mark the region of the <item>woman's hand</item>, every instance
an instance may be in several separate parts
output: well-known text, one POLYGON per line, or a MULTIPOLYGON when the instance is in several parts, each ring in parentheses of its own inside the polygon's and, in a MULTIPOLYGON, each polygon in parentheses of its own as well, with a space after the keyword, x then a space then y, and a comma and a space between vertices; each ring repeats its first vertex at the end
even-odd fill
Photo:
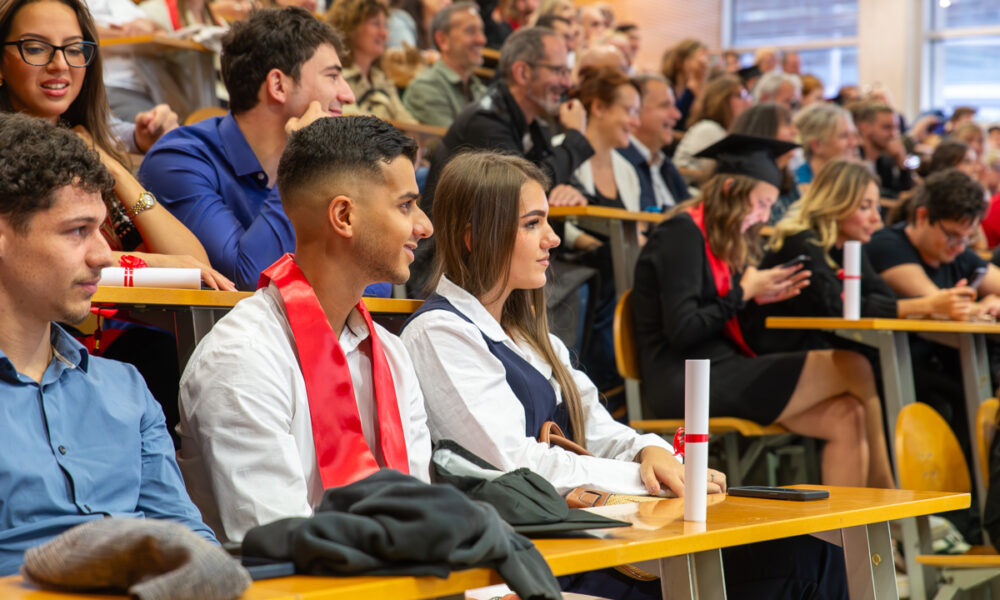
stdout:
MULTIPOLYGON (((665 485, 679 497, 684 496, 684 466, 667 449, 657 446, 647 446, 639 453, 640 469, 640 476, 648 492, 652 495, 660 494, 661 483, 665 485)), ((726 482, 725 475, 718 471, 708 468, 707 492, 711 494, 718 493, 724 493, 726 489, 726 482)))
POLYGON ((809 277, 812 271, 804 270, 803 265, 799 264, 788 267, 776 267, 769 269, 759 270, 752 266, 748 266, 741 277, 740 284, 743 290, 743 298, 745 302, 754 299, 758 304, 766 304, 786 300, 799 294, 802 289, 809 285, 809 277))
POLYGON ((200 268, 202 281, 212 289, 227 291, 237 291, 233 282, 205 263, 187 255, 174 255, 132 252, 130 253, 143 259, 149 267, 186 268, 200 268))

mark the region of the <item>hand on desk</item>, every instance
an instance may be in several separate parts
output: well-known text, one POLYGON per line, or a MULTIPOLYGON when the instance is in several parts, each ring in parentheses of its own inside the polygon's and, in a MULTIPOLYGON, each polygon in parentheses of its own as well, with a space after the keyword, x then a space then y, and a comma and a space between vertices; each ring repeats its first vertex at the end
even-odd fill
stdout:
MULTIPOLYGON (((657 446, 646 446, 639 455, 641 479, 651 495, 659 495, 662 482, 679 497, 684 495, 684 466, 667 449, 657 446)), ((707 490, 709 494, 724 493, 726 489, 726 479, 724 473, 708 468, 708 480, 707 490)))
POLYGON ((197 268, 201 270, 201 280, 212 289, 227 291, 237 291, 234 283, 208 265, 190 256, 184 255, 172 255, 137 252, 129 252, 128 254, 136 256, 144 260, 149 267, 197 268))
POLYGON ((809 285, 809 277, 812 271, 804 270, 802 263, 788 267, 777 267, 760 270, 748 265, 741 278, 740 283, 743 290, 744 301, 754 300, 759 304, 765 304, 783 301, 799 294, 802 289, 809 285))
POLYGON ((990 317, 995 318, 1000 316, 1000 296, 990 294, 982 298, 977 302, 971 303, 971 316, 975 318, 983 318, 990 317))
POLYGON ((579 190, 567 184, 561 184, 554 187, 548 194, 548 201, 551 206, 583 206, 588 204, 587 200, 579 190))

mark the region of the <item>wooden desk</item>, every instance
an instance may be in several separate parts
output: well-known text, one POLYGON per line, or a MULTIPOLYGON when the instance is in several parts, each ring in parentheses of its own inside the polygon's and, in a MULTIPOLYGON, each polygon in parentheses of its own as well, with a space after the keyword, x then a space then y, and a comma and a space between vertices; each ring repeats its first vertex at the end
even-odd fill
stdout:
MULTIPOLYGON (((177 338, 179 365, 182 370, 195 347, 217 321, 241 300, 251 296, 253 292, 229 292, 209 290, 107 287, 99 287, 92 299, 92 305, 103 308, 126 310, 144 321, 174 332, 177 338)), ((371 298, 363 298, 365 304, 374 317, 393 317, 411 314, 422 302, 418 300, 371 298)))
POLYGON ((633 211, 609 207, 589 206, 550 207, 549 214, 550 218, 573 218, 578 222, 584 224, 587 228, 607 234, 610 238, 616 295, 619 299, 624 292, 632 287, 635 265, 639 251, 637 223, 642 222, 656 224, 663 220, 662 213, 633 211))
MULTIPOLYGON (((634 562, 659 559, 665 582, 664 598, 724 598, 724 586, 720 548, 812 533, 844 548, 852 598, 897 598, 888 520, 913 517, 970 506, 969 494, 962 494, 832 487, 829 500, 810 502, 788 502, 719 496, 710 497, 706 524, 683 522, 683 499, 673 499, 605 508, 617 517, 634 523, 632 528, 605 530, 602 539, 539 539, 535 543, 557 576, 634 562), (697 592, 688 587, 696 582, 697 592)), ((497 574, 484 568, 453 573, 447 580, 430 577, 362 577, 340 578, 299 576, 256 582, 244 596, 244 600, 268 600, 289 599, 330 600, 365 598, 423 599, 458 594, 464 590, 499 583, 497 574)), ((9 600, 67 600, 83 596, 40 591, 16 576, 0 579, 0 597, 9 600)), ((122 596, 87 595, 92 600, 108 600, 122 596)))
MULTIPOLYGON (((960 353, 963 385, 970 439, 976 440, 976 415, 979 404, 993 395, 985 339, 985 334, 1000 334, 1000 324, 920 319, 861 319, 853 321, 830 317, 769 317, 766 322, 767 328, 782 329, 811 329, 832 330, 843 337, 878 348, 885 396, 884 400, 890 433, 894 428, 902 406, 916 401, 908 334, 915 333, 937 342, 958 348, 960 353)), ((977 491, 981 517, 986 489, 977 453, 973 453, 972 475, 977 491)), ((912 524, 904 524, 904 546, 911 547, 916 537, 912 524)), ((907 553, 908 572, 916 567, 909 557, 916 555, 912 551, 907 553)), ((895 445, 890 441, 888 445, 895 465, 895 445)), ((911 579, 911 583, 920 584, 919 575, 917 580, 911 579)))
POLYGON ((202 44, 191 40, 178 38, 161 33, 102 39, 99 43, 102 49, 120 48, 132 51, 151 51, 184 50, 211 53, 209 49, 202 44))

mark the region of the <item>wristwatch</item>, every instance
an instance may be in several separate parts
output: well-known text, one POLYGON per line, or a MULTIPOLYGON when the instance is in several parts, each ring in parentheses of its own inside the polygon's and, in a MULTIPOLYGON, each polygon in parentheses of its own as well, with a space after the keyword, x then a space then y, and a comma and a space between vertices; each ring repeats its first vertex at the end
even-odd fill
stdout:
POLYGON ((125 209, 125 212, 128 217, 133 218, 156 205, 156 199, 154 195, 147 191, 143 191, 139 197, 138 201, 131 207, 125 209))

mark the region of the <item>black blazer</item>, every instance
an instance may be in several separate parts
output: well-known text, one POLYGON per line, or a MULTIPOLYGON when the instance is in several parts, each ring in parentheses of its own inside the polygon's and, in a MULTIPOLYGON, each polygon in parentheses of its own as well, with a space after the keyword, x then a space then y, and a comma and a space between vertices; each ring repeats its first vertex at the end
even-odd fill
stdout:
MULTIPOLYGON (((640 207, 643 209, 657 206, 651 175, 651 167, 634 144, 630 143, 626 148, 618 149, 619 153, 635 167, 640 183, 640 207)), ((668 156, 660 165, 661 176, 676 203, 680 203, 691 197, 687 185, 682 176, 672 162, 668 156)))

